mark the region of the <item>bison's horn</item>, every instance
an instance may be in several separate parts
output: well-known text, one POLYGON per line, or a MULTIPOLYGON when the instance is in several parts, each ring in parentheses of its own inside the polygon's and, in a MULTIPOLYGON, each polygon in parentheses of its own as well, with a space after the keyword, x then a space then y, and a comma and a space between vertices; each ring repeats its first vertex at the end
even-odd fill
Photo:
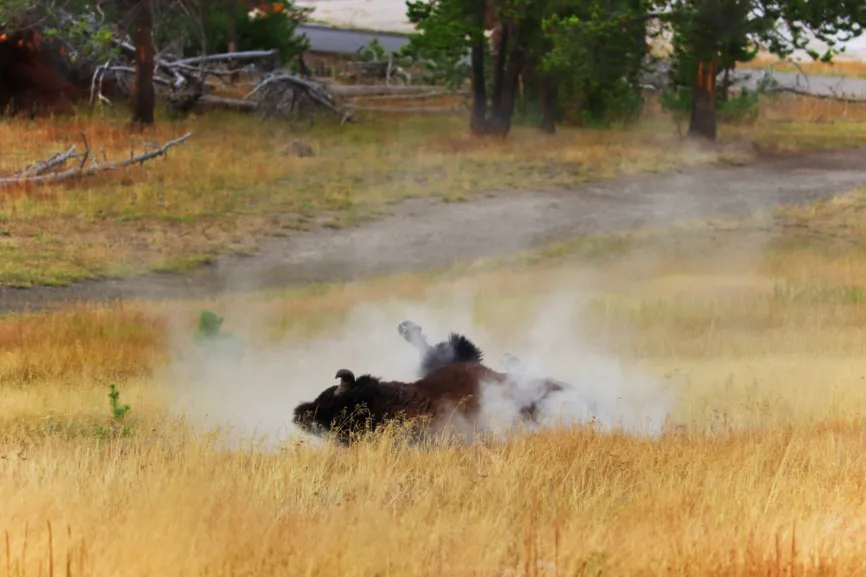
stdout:
POLYGON ((347 369, 340 369, 336 374, 335 378, 338 378, 345 382, 353 384, 355 380, 355 376, 354 376, 353 372, 347 369))
POLYGON ((341 382, 335 393, 339 395, 344 393, 355 385, 355 377, 351 370, 345 369, 340 369, 336 374, 335 378, 341 379, 341 382))

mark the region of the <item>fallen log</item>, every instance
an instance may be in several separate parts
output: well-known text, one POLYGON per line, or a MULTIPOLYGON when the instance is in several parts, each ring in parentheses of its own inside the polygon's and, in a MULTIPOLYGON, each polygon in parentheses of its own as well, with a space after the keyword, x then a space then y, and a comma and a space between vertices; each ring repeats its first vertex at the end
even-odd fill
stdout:
POLYGON ((426 107, 398 107, 376 106, 354 106, 350 108, 355 111, 383 112, 392 113, 411 113, 415 114, 420 113, 447 113, 465 110, 464 106, 426 107))
POLYGON ((326 87, 332 94, 342 96, 362 96, 385 95, 416 94, 422 94, 431 91, 432 87, 421 85, 394 85, 390 86, 380 85, 350 85, 328 84, 326 87))
MULTIPOLYGON (((71 168, 61 172, 27 176, 23 175, 14 177, 0 178, 0 187, 8 187, 31 183, 54 183, 71 179, 80 176, 88 176, 98 173, 121 169, 137 164, 142 164, 147 161, 160 156, 166 157, 167 150, 186 141, 193 134, 189 132, 180 137, 168 142, 159 148, 137 155, 132 156, 128 159, 99 165, 95 157, 91 153, 85 137, 85 145, 86 149, 81 164, 77 167, 71 168), (92 158, 92 165, 87 168, 83 168, 88 158, 92 158)), ((71 155, 71 152, 67 151, 71 155)))
POLYGON ((197 104, 207 107, 220 108, 240 112, 255 112, 258 108, 258 102, 232 98, 209 95, 203 95, 197 99, 197 104))
POLYGON ((833 101, 850 104, 866 103, 866 98, 840 96, 834 94, 818 93, 787 86, 776 86, 766 90, 767 93, 787 93, 810 98, 833 101))

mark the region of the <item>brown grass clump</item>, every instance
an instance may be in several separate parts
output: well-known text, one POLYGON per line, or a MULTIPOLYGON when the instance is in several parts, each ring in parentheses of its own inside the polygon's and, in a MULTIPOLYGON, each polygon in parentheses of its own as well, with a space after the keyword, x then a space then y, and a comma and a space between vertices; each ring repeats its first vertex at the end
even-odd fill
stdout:
POLYGON ((245 329, 244 319, 229 314, 225 327, 255 342, 285 336, 286 347, 337 329, 348 311, 360 304, 415 297, 446 302, 455 291, 467 297, 476 321, 504 339, 524 329, 534 306, 555 288, 590 287, 580 328, 627 363, 638 362, 652 373, 677 384, 677 401, 666 433, 655 439, 603 434, 586 426, 469 447, 410 448, 389 433, 347 449, 290 444, 277 451, 222 446, 217 435, 198 433, 169 415, 170 403, 158 371, 174 344, 165 340, 170 322, 191 332, 201 306, 230 310, 241 302, 142 304, 0 320, 0 503, 0 523, 7 544, 0 545, 0 567, 13 575, 68 574, 359 575, 858 575, 866 548, 863 497, 866 468, 864 325, 866 321, 866 263, 862 251, 863 190, 829 202, 731 221, 681 224, 678 228, 583 240, 520 261, 506 270, 482 266, 473 275, 403 276, 355 285, 301 289, 259 300, 244 299, 248 316, 269 319, 260 329, 245 329), (132 435, 112 439, 93 432, 108 422, 107 383, 118 382, 132 435))

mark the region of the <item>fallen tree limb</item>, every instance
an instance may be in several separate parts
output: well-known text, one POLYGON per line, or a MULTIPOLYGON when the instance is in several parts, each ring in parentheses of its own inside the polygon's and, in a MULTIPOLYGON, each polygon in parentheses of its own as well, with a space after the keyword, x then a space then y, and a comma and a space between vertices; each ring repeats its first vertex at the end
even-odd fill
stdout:
POLYGON ((272 58, 277 55, 277 51, 273 49, 271 50, 259 50, 217 54, 187 58, 168 63, 172 65, 178 66, 228 61, 249 60, 272 58))
POLYGON ((258 107, 258 103, 253 101, 248 101, 240 99, 215 96, 211 95, 204 95, 197 99, 197 104, 218 108, 222 108, 242 112, 254 112, 258 107))
POLYGON ((272 76, 266 79, 244 96, 244 100, 248 100, 258 93, 264 92, 261 102, 265 105, 265 109, 278 109, 282 108, 280 101, 288 94, 293 99, 289 109, 294 110, 295 102, 293 92, 298 91, 315 103, 333 112, 341 118, 341 124, 354 120, 349 112, 342 110, 336 106, 330 93, 325 87, 313 82, 292 74, 283 73, 272 76), (286 90, 284 85, 288 85, 292 90, 286 90))
POLYGON ((41 175, 51 169, 62 164, 74 155, 75 145, 72 145, 67 151, 53 155, 48 159, 44 161, 38 161, 26 167, 18 174, 18 178, 24 178, 41 175))
MULTIPOLYGON (((85 170, 83 161, 80 166, 60 172, 30 176, 23 176, 7 178, 0 178, 0 187, 6 187, 30 183, 54 183, 70 179, 79 176, 87 176, 103 172, 125 168, 137 163, 141 164, 159 156, 166 156, 167 150, 186 141, 193 134, 189 132, 184 135, 165 144, 160 148, 137 155, 132 156, 125 160, 99 165, 95 163, 85 170)), ((88 147, 84 157, 86 162, 90 152, 88 147)))
POLYGON ((351 96, 395 95, 408 94, 421 94, 431 91, 432 87, 428 86, 410 85, 393 85, 389 86, 381 85, 350 85, 328 84, 325 88, 335 95, 350 97, 351 96))
POLYGON ((866 103, 866 98, 848 97, 829 94, 815 93, 791 87, 783 86, 776 86, 766 90, 767 93, 788 93, 800 96, 833 101, 851 104, 866 103))
POLYGON ((455 112, 465 110, 465 107, 461 106, 439 107, 398 107, 376 106, 358 106, 351 109, 354 111, 369 111, 376 112, 399 113, 440 113, 455 112))
POLYGON ((440 97, 455 96, 464 96, 468 91, 457 91, 433 90, 431 91, 422 93, 398 94, 383 94, 361 95, 356 95, 356 101, 396 100, 405 101, 418 101, 440 97))

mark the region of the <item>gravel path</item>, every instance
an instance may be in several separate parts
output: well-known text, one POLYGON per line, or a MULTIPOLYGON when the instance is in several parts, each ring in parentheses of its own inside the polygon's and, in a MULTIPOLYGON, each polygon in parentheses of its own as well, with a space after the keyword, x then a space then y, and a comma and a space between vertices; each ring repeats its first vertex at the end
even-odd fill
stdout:
POLYGON ((95 301, 136 298, 159 299, 211 297, 226 291, 274 288, 313 282, 348 281, 376 275, 448 266, 456 260, 505 255, 582 235, 618 231, 646 225, 659 225, 682 219, 743 214, 774 205, 815 201, 866 184, 866 148, 761 160, 745 166, 701 167, 670 174, 646 175, 585 185, 573 190, 505 193, 468 202, 454 203, 414 200, 394 205, 393 214, 355 228, 334 231, 327 229, 295 234, 288 238, 266 238, 255 257, 221 257, 215 264, 186 274, 154 274, 134 279, 85 282, 67 287, 0 288, 0 312, 47 308, 52 302, 95 301))

